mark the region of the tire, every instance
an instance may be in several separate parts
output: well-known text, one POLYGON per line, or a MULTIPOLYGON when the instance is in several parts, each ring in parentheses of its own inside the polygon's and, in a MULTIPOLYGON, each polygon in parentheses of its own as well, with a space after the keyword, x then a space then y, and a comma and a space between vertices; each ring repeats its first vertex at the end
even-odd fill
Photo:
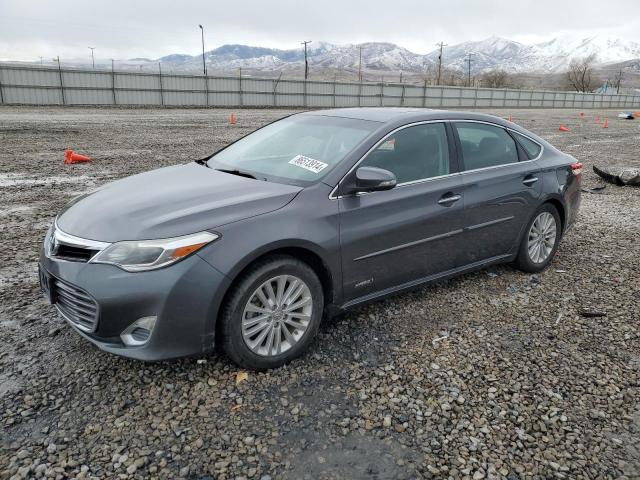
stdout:
POLYGON ((231 291, 220 319, 221 323, 219 331, 224 351, 233 362, 244 368, 262 370, 279 367, 301 355, 308 347, 317 333, 323 315, 324 299, 322 284, 313 270, 305 263, 293 257, 285 255, 274 255, 258 262, 243 274, 231 291), (281 295, 282 301, 277 307, 269 307, 263 300, 277 300, 279 290, 286 294, 288 288, 292 289, 289 296, 293 296, 291 303, 287 303, 286 295, 281 295), (288 309, 299 304, 302 306, 287 313, 288 309), (295 295, 298 289, 302 290, 300 296, 295 295), (284 284, 281 291, 279 287, 280 281, 284 284), (248 343, 256 343, 252 349, 248 343), (266 330, 265 338, 259 340, 266 330))
POLYGON ((514 264, 519 269, 525 272, 536 273, 545 269, 553 259, 557 250, 562 234, 562 223, 557 209, 551 204, 545 203, 538 208, 528 223, 524 232, 514 264), (532 228, 537 219, 542 218, 550 219, 549 214, 553 219, 555 227, 555 237, 553 245, 548 253, 545 253, 549 246, 549 242, 547 242, 538 250, 534 249, 534 254, 530 254, 530 240, 534 241, 535 235, 532 228), (545 258, 531 258, 536 257, 536 251, 545 258))

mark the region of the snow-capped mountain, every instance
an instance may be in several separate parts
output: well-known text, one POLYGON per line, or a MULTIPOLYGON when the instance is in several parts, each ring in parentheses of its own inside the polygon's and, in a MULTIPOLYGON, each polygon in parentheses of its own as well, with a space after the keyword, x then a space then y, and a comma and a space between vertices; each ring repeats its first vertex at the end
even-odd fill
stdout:
MULTIPOLYGON (((558 37, 543 43, 528 45, 495 36, 479 41, 472 41, 446 46, 443 52, 443 67, 467 71, 467 57, 471 52, 471 67, 474 74, 496 69, 503 69, 510 73, 559 73, 566 69, 571 59, 595 54, 598 64, 617 63, 640 58, 640 43, 621 39, 596 36, 582 38, 566 36, 558 37)), ((358 71, 360 48, 362 49, 362 69, 367 72, 422 72, 437 65, 439 52, 435 50, 425 55, 416 54, 400 46, 390 43, 373 42, 369 43, 339 45, 323 42, 314 42, 308 45, 308 56, 310 67, 315 69, 358 71)), ((286 50, 240 45, 225 45, 205 53, 207 68, 210 72, 227 72, 241 68, 248 71, 272 73, 276 71, 288 72, 301 69, 304 62, 303 48, 286 50)), ((197 71, 201 69, 202 55, 173 54, 149 62, 154 63, 161 62, 174 71, 197 71)), ((143 59, 135 59, 135 64, 139 64, 143 59)))
POLYGON ((540 63, 538 69, 556 71, 566 67, 572 58, 595 55, 598 63, 615 63, 640 58, 640 43, 609 37, 593 36, 584 38, 565 36, 561 36, 547 42, 541 43, 534 46, 539 57, 548 61, 540 63))

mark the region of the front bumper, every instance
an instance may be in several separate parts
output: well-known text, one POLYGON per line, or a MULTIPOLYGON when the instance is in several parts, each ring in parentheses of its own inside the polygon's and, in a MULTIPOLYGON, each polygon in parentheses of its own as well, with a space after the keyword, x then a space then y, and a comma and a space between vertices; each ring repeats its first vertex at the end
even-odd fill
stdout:
POLYGON ((216 317, 224 294, 230 283, 229 279, 198 256, 193 255, 171 266, 152 271, 131 273, 111 265, 67 261, 49 258, 41 249, 40 258, 40 268, 56 279, 79 288, 95 299, 98 306, 98 318, 94 332, 84 332, 66 316, 61 315, 81 335, 105 351, 130 358, 153 361, 201 354, 213 349, 216 317), (151 336, 143 346, 125 346, 119 335, 137 319, 151 316, 157 317, 151 336))

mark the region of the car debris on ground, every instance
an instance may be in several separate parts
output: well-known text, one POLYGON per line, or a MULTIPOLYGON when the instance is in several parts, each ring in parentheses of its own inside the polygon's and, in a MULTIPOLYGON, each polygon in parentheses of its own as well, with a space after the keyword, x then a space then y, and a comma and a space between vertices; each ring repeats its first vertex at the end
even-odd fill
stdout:
POLYGON ((607 182, 622 186, 626 185, 631 186, 640 186, 640 167, 635 167, 615 165, 593 165, 593 171, 607 182))

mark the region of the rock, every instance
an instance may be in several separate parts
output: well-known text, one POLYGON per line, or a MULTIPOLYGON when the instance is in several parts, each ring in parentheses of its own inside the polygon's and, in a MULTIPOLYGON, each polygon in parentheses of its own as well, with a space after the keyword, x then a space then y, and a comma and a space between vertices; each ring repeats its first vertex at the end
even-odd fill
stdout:
POLYGON ((473 475, 473 480, 480 480, 484 479, 486 475, 484 470, 482 469, 477 469, 473 475))

